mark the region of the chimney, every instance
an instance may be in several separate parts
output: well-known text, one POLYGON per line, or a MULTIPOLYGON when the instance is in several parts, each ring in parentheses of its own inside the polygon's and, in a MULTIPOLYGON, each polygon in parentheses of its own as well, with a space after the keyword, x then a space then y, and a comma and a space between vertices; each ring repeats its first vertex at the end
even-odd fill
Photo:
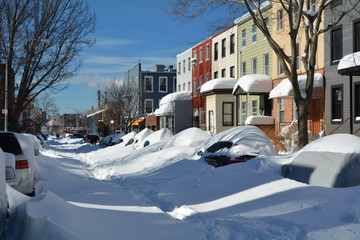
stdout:
POLYGON ((154 72, 164 72, 165 68, 165 66, 163 65, 154 65, 154 69, 153 67, 154 72))
POLYGON ((101 105, 100 104, 100 90, 98 90, 97 93, 97 106, 99 109, 101 105))

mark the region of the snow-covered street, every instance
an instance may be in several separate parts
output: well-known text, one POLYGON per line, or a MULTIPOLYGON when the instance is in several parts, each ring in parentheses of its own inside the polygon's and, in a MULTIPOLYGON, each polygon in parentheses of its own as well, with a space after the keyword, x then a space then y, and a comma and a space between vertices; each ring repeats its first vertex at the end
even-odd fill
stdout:
MULTIPOLYGON (((360 187, 340 188, 328 188, 308 185, 282 177, 280 173, 281 165, 290 161, 297 154, 266 156, 258 157, 245 163, 233 164, 223 167, 215 168, 198 159, 196 154, 201 144, 210 138, 205 132, 194 128, 144 148, 126 147, 121 144, 105 148, 84 143, 78 139, 50 139, 36 161, 36 196, 32 198, 22 195, 9 188, 8 193, 12 212, 7 231, 7 239, 178 239, 360 239, 360 187)), ((359 142, 344 143, 344 147, 352 151, 351 146, 358 146, 359 142)), ((332 146, 317 145, 321 151, 331 151, 332 146)))

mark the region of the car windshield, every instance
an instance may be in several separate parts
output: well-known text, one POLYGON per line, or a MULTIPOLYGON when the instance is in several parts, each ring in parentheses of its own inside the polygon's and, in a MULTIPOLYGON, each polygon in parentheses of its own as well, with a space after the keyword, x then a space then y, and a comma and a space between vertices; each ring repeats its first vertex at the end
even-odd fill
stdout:
POLYGON ((11 153, 15 155, 20 155, 22 154, 22 150, 20 145, 14 134, 10 133, 1 133, 0 136, 0 145, 1 149, 5 152, 11 153))

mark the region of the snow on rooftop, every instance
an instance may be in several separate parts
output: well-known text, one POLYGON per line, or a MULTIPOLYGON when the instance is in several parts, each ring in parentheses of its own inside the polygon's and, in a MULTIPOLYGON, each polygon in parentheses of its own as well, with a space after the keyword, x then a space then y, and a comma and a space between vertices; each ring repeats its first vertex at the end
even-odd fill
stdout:
POLYGON ((245 122, 246 125, 273 125, 274 123, 274 118, 270 116, 248 116, 245 122))
MULTIPOLYGON (((338 71, 339 71, 356 67, 360 67, 360 52, 354 52, 356 53, 352 53, 345 56, 341 59, 338 65, 338 71)), ((358 71, 360 71, 359 69, 358 71)))
MULTIPOLYGON (((275 87, 270 91, 269 98, 292 97, 294 96, 294 92, 291 84, 289 79, 287 78, 282 81, 275 87)), ((302 96, 306 97, 305 89, 306 85, 307 77, 306 75, 300 75, 302 76, 298 76, 298 81, 302 96)), ((319 73, 315 73, 314 78, 314 83, 313 88, 322 88, 323 86, 323 75, 319 73)))
POLYGON ((165 96, 161 99, 159 104, 159 108, 155 110, 154 114, 157 115, 164 115, 171 114, 175 112, 175 105, 174 103, 178 101, 191 101, 191 93, 189 92, 174 92, 176 93, 171 93, 165 96))
POLYGON ((225 89, 233 89, 237 81, 237 79, 233 78, 218 78, 205 82, 202 86, 200 92, 202 93, 209 92, 214 90, 225 89))
POLYGON ((271 78, 267 75, 263 74, 248 74, 250 75, 245 75, 238 80, 233 89, 233 94, 236 94, 237 90, 240 90, 242 94, 243 93, 269 93, 272 89, 272 82, 271 78))

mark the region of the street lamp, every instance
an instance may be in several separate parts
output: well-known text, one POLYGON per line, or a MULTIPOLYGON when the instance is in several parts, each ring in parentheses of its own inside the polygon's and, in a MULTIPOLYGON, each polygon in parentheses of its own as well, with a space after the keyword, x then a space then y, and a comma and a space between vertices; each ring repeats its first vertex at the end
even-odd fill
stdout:
POLYGON ((8 62, 6 58, 5 69, 5 104, 3 113, 5 114, 4 129, 4 131, 8 131, 8 62))

